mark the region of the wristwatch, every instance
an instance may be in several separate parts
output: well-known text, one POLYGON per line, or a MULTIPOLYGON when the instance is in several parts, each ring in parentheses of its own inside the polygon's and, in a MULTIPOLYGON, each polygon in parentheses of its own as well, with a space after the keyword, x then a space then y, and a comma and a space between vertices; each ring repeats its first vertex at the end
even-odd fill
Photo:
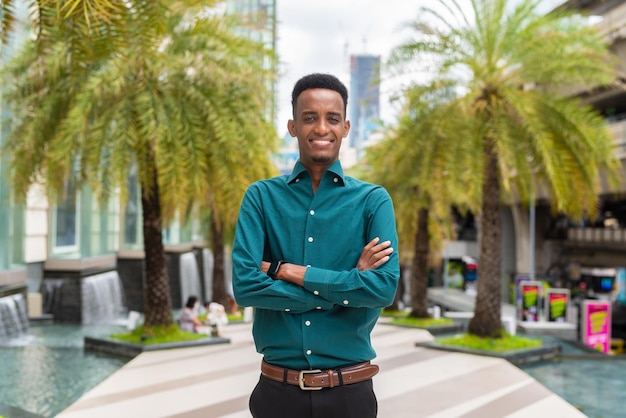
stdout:
POLYGON ((284 262, 283 260, 280 260, 276 261, 272 261, 268 270, 267 275, 273 279, 276 279, 276 276, 281 266, 284 262))

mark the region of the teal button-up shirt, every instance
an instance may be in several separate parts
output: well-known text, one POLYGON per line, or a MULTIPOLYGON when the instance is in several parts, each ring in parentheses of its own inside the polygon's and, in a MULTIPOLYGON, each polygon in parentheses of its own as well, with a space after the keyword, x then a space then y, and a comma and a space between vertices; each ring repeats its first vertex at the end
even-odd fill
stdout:
POLYGON ((240 306, 255 306, 253 334, 257 350, 268 363, 294 369, 333 368, 369 360, 376 356, 370 341, 370 334, 383 308, 391 304, 395 296, 399 275, 396 226, 392 201, 386 189, 344 175, 340 162, 336 161, 324 174, 316 193, 313 193, 311 178, 306 168, 298 160, 291 174, 255 182, 247 190, 241 205, 233 248, 233 286, 235 299, 240 306), (378 236, 381 242, 389 240, 394 250, 389 261, 374 270, 359 271, 356 266, 364 245, 378 236), (259 268, 262 261, 280 260, 308 267, 302 287, 284 281, 271 279, 259 268))

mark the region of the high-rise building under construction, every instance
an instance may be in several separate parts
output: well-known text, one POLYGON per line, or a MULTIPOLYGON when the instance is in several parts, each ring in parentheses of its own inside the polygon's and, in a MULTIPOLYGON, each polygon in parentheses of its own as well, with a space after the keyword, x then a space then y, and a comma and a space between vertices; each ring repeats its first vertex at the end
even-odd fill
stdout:
POLYGON ((380 119, 380 56, 376 55, 362 54, 364 55, 351 55, 350 66, 350 96, 349 100, 351 128, 350 133, 350 146, 354 147, 359 155, 368 139, 375 129, 380 119))

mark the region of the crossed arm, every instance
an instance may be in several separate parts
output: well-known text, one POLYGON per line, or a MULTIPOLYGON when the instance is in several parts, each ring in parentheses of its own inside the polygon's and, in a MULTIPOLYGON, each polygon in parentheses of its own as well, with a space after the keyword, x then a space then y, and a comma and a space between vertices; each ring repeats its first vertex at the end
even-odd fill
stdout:
MULTIPOLYGON (((388 261, 393 251, 390 241, 386 241, 379 243, 380 239, 377 237, 368 243, 363 249, 356 266, 360 271, 364 271, 374 269, 388 261)), ((280 267, 276 275, 276 280, 281 280, 295 284, 299 286, 304 286, 304 276, 308 267, 285 262, 280 267)), ((270 266, 270 262, 262 261, 261 266, 261 270, 266 274, 270 266)))

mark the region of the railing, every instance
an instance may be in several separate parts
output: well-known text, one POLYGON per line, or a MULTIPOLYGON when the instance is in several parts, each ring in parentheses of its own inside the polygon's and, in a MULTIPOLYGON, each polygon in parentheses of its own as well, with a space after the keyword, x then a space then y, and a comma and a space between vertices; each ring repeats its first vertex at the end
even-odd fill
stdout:
POLYGON ((577 228, 567 228, 567 240, 578 242, 609 243, 626 243, 626 228, 604 228, 582 227, 577 228))

